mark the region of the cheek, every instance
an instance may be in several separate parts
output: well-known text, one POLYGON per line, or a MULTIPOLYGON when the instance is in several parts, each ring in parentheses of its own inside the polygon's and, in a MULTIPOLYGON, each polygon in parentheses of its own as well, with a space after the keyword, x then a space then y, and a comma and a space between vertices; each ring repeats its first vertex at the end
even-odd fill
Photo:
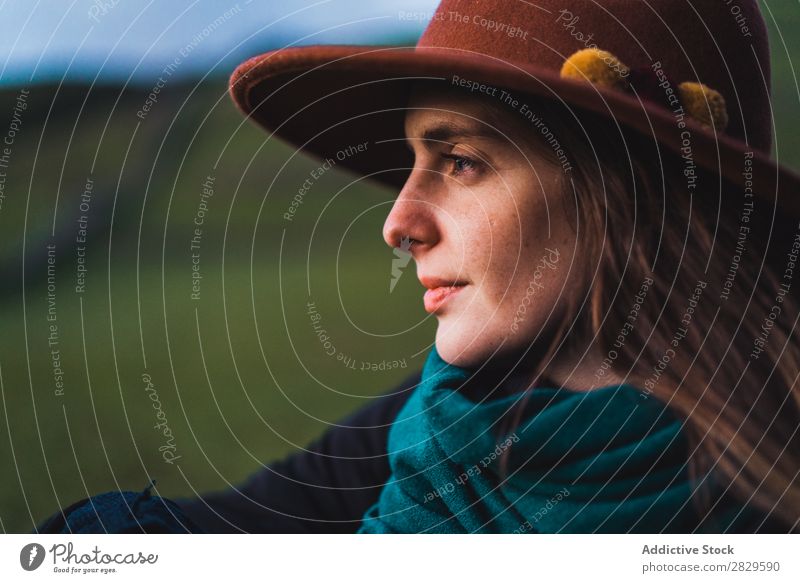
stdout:
POLYGON ((564 293, 569 269, 569 257, 565 255, 559 246, 545 243, 532 254, 520 262, 514 275, 508 274, 504 277, 497 277, 497 287, 500 293, 495 302, 501 305, 504 312, 523 304, 532 304, 548 312, 550 308, 549 304, 556 301, 560 295, 564 293))
POLYGON ((574 234, 569 222, 562 199, 560 179, 557 173, 542 170, 536 175, 528 169, 519 168, 505 173, 502 180, 497 180, 481 189, 480 195, 470 199, 463 209, 461 230, 464 234, 465 263, 469 266, 473 281, 480 281, 479 295, 485 304, 496 307, 521 301, 525 296, 528 287, 544 280, 560 291, 559 279, 560 271, 569 269, 561 266, 554 267, 553 257, 558 257, 557 263, 568 264, 575 244, 574 234))
POLYGON ((519 219, 512 207, 506 213, 494 216, 492 229, 493 241, 492 257, 486 260, 485 284, 480 291, 486 303, 495 307, 505 320, 521 311, 525 311, 530 319, 531 313, 547 315, 563 295, 569 291, 567 286, 576 240, 562 207, 551 201, 546 206, 541 196, 538 202, 519 209, 519 219))

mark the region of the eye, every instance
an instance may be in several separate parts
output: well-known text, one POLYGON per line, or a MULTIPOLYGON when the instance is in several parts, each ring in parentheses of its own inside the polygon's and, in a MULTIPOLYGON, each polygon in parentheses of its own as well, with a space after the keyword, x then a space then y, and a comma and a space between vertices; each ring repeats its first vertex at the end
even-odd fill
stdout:
POLYGON ((454 154, 442 154, 442 157, 452 161, 452 174, 456 176, 474 172, 477 170, 478 162, 466 156, 454 154))

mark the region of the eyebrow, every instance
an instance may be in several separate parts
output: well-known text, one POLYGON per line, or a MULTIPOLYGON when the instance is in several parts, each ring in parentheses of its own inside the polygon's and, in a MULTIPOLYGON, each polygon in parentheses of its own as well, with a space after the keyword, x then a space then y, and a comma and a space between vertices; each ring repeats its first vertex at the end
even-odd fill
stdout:
POLYGON ((427 149, 436 146, 430 142, 451 142, 454 138, 461 137, 475 137, 491 139, 497 141, 501 141, 501 135, 495 130, 482 124, 478 125, 464 125, 451 122, 440 122, 424 130, 422 136, 418 138, 406 138, 406 146, 412 150, 411 140, 420 140, 427 149))

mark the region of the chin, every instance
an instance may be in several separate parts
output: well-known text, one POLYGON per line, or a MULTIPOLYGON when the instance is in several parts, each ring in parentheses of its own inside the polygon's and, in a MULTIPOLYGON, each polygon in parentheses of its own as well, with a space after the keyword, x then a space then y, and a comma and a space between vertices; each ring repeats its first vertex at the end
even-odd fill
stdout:
POLYGON ((436 348, 443 360, 458 367, 470 368, 479 366, 491 356, 496 347, 486 342, 486 334, 463 326, 448 326, 440 322, 436 334, 436 348))
POLYGON ((500 325, 497 318, 491 322, 473 320, 465 321, 454 314, 451 322, 447 316, 439 320, 435 340, 437 351, 444 361, 456 366, 466 368, 477 368, 487 363, 491 359, 498 363, 510 359, 514 362, 532 350, 546 348, 542 346, 533 346, 530 341, 547 325, 545 321, 532 320, 513 334, 504 333, 509 327, 500 325))

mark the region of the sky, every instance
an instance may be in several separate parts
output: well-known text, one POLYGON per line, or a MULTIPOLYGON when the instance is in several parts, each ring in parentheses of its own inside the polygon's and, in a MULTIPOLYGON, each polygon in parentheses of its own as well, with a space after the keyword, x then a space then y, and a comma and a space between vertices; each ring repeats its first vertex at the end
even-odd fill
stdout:
POLYGON ((56 82, 132 83, 150 86, 165 67, 173 63, 175 76, 200 77, 206 74, 227 76, 235 65, 248 57, 270 49, 311 44, 413 44, 425 27, 438 2, 433 0, 52 0, 0 0, 0 84, 7 87, 56 82))

